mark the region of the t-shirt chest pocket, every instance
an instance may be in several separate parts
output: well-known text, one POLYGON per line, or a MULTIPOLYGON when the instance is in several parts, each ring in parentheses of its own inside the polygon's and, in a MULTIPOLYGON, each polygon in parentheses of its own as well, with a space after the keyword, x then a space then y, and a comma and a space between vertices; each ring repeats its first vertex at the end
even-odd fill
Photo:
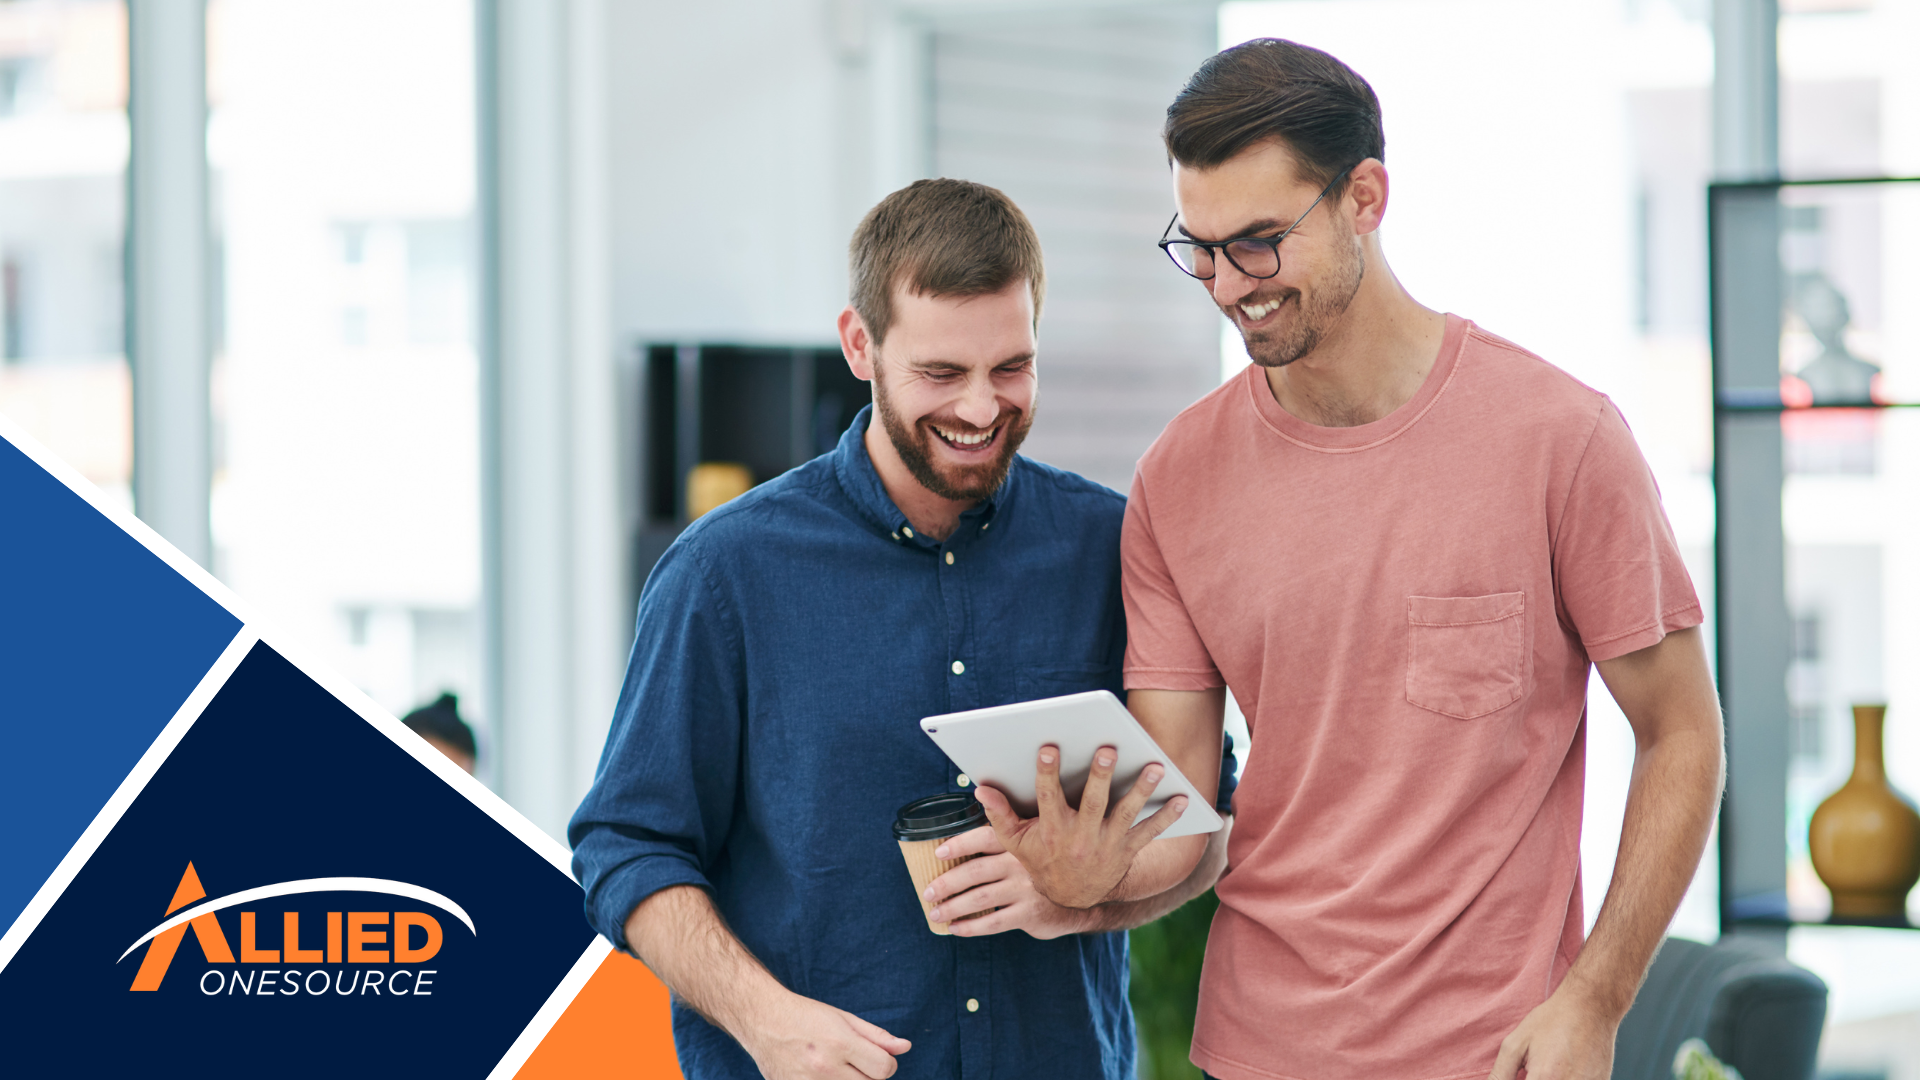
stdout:
POLYGON ((1407 596, 1409 646, 1406 673, 1406 698, 1412 705, 1458 719, 1470 719, 1489 714, 1517 701, 1524 693, 1526 666, 1525 593, 1513 592, 1464 597, 1407 596))

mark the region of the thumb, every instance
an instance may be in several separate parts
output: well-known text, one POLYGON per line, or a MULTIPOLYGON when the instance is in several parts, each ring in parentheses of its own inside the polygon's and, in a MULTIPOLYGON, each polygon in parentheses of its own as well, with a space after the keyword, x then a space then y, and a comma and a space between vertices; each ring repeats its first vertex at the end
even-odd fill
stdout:
POLYGON ((1022 820, 1003 794, 995 788, 981 784, 976 790, 976 798, 985 812, 995 833, 1001 837, 1003 843, 1019 829, 1022 820))
POLYGON ((1488 1080, 1515 1080, 1526 1058, 1527 1042, 1516 1032, 1502 1042, 1494 1067, 1488 1080))
POLYGON ((891 1055, 898 1056, 909 1051, 912 1045, 909 1040, 894 1036, 885 1030, 851 1013, 842 1012, 847 1021, 856 1033, 869 1040, 891 1055))

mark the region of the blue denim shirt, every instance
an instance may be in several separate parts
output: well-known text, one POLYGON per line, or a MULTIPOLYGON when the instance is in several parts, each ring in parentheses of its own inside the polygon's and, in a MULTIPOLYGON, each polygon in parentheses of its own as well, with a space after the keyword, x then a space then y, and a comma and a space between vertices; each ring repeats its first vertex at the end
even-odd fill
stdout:
MULTIPOLYGON (((898 1078, 1132 1078, 1136 1036, 1127 1000, 1128 958, 1124 933, 1086 934, 1040 942, 1019 931, 970 940, 930 934, 890 828, 898 807, 932 793, 963 791, 958 770, 916 726, 923 716, 1101 688, 1120 693, 1124 632, 1118 560, 1123 496, 1077 476, 1020 457, 997 495, 967 511, 946 542, 916 535, 884 490, 863 443, 871 408, 862 412, 836 449, 702 516, 665 553, 643 589, 633 652, 597 777, 568 830, 591 924, 624 949, 623 922, 640 900, 669 885, 705 887, 737 936, 787 988, 858 1015, 913 1043, 898 1078)), ((690 1080, 760 1076, 735 1040, 676 1000, 672 1022, 683 1070, 690 1080)), ((1220 801, 1230 798, 1230 757, 1220 801)))

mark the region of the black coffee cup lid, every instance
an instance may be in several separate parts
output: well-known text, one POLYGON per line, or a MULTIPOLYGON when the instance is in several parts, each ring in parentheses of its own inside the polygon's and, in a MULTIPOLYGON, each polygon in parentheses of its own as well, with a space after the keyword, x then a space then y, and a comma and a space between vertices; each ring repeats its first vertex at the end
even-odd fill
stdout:
POLYGON ((895 838, 903 841, 921 841, 947 838, 989 823, 984 809, 973 795, 961 793, 945 793, 917 800, 900 809, 892 826, 895 838))

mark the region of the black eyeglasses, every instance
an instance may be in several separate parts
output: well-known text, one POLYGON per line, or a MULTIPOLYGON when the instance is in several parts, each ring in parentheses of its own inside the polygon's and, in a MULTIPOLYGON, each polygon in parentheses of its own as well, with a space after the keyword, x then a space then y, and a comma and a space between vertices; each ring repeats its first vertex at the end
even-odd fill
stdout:
POLYGON ((1179 215, 1170 221, 1158 244, 1180 270, 1197 279, 1210 280, 1216 275, 1215 252, 1219 251, 1241 274, 1258 279, 1268 279, 1277 275, 1280 268, 1278 247, 1312 212, 1335 186, 1345 178, 1354 166, 1349 166, 1329 182, 1303 214, 1283 232, 1273 237, 1243 237, 1214 242, 1168 237, 1179 215))

